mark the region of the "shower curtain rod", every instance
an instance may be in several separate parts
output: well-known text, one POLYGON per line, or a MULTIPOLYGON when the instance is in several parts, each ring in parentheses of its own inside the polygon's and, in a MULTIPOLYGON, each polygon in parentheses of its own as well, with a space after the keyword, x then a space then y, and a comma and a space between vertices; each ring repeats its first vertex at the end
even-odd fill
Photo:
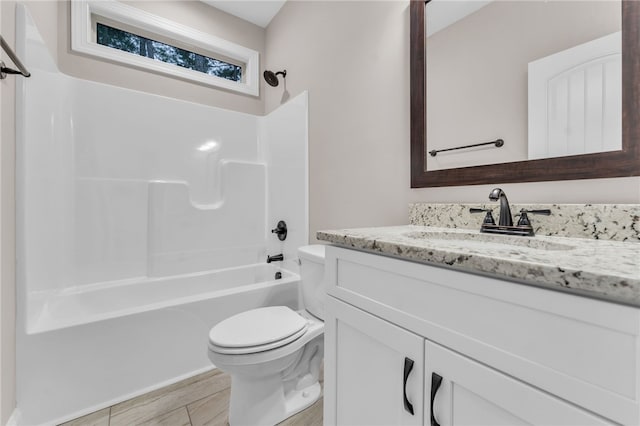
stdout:
POLYGON ((18 70, 6 67, 3 61, 0 61, 0 79, 5 79, 8 74, 19 74, 25 77, 30 77, 31 74, 29 72, 19 59, 5 40, 0 34, 0 44, 2 48, 7 54, 13 63, 17 66, 18 70))

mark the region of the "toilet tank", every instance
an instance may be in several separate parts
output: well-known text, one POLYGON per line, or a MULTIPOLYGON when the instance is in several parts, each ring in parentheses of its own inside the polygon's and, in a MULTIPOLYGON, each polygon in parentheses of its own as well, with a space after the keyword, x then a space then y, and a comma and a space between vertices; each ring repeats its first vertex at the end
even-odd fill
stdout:
POLYGON ((303 246, 298 249, 298 254, 301 264, 301 284, 304 308, 317 318, 324 320, 324 301, 326 294, 324 283, 325 245, 310 245, 308 246, 303 246))

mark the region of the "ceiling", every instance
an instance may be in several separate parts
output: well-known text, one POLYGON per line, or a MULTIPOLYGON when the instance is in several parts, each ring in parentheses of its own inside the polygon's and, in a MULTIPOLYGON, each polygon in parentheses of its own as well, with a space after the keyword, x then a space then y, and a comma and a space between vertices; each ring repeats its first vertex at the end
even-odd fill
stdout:
MULTIPOLYGON (((203 2, 225 12, 255 24, 261 27, 266 28, 273 18, 283 6, 286 0, 200 0, 203 2)), ((427 37, 441 30, 472 13, 485 6, 493 0, 433 0, 428 3, 427 24, 427 37)))
POLYGON ((201 1, 225 12, 255 24, 261 27, 266 28, 273 18, 278 12, 284 4, 286 0, 201 0, 201 1))
POLYGON ((426 21, 427 37, 449 26, 489 4, 493 0, 458 0, 454 1, 448 0, 433 0, 426 4, 426 21))

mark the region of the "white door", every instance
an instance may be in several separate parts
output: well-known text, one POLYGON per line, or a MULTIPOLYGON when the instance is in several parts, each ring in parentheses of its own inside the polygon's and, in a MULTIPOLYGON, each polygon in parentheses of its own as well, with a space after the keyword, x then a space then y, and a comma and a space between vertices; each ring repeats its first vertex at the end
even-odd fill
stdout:
POLYGON ((475 426, 562 425, 608 425, 612 424, 556 397, 532 387, 462 355, 426 340, 425 347, 425 424, 436 426, 471 425, 475 426))
POLYGON ((528 68, 529 87, 528 92, 528 158, 532 159, 620 150, 622 141, 622 108, 621 33, 617 32, 529 63, 528 68))
POLYGON ((394 325, 328 296, 325 324, 325 425, 421 425, 423 421, 423 361, 424 339, 394 325))

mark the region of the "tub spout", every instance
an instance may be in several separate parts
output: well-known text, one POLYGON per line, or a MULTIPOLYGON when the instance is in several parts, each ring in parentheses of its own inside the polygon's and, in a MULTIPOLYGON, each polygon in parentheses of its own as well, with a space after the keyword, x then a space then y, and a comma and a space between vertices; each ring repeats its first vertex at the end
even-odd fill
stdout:
POLYGON ((270 263, 276 261, 283 261, 284 259, 283 254, 276 254, 278 255, 270 256, 268 254, 267 259, 267 261, 265 262, 270 263))

